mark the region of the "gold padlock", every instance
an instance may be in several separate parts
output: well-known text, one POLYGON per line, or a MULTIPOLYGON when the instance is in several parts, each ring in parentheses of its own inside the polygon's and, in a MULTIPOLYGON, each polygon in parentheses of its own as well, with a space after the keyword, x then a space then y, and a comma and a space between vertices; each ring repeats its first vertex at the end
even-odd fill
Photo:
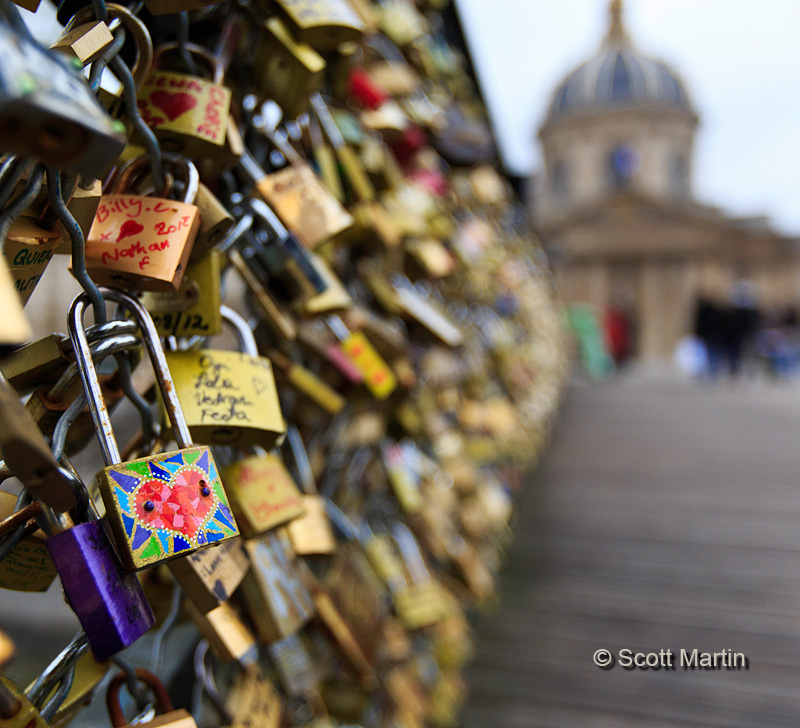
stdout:
POLYGON ((207 157, 221 154, 224 149, 231 98, 231 90, 222 85, 224 71, 221 61, 202 47, 189 43, 183 45, 186 50, 204 61, 212 68, 212 81, 200 77, 164 70, 158 67, 168 53, 175 53, 179 48, 179 43, 168 43, 159 47, 154 56, 154 66, 138 95, 138 108, 145 121, 153 130, 164 149, 194 157, 207 157))
POLYGON ((86 268, 93 280, 104 285, 153 291, 174 291, 179 289, 200 224, 198 207, 191 203, 196 194, 199 177, 193 164, 185 162, 187 173, 183 202, 163 198, 166 189, 162 190, 162 197, 147 197, 123 193, 129 183, 144 170, 149 161, 147 157, 140 157, 125 165, 118 176, 111 194, 102 197, 91 229, 86 242, 86 268))
POLYGON ((241 665, 253 664, 257 658, 257 647, 255 638, 234 609, 229 603, 223 603, 206 613, 201 612, 191 600, 185 604, 187 611, 201 633, 208 641, 217 656, 224 663, 235 662, 241 665))
POLYGON ((269 679, 264 676, 258 665, 253 665, 235 674, 226 703, 233 719, 230 728, 278 728, 281 720, 282 703, 281 698, 274 685, 269 679))
POLYGON ((200 229, 192 253, 192 259, 200 257, 206 254, 225 238, 234 226, 234 218, 206 185, 199 183, 195 203, 200 211, 200 229))
MULTIPOLYGON (((7 557, 0 562, 0 588, 18 591, 42 592, 47 590, 55 579, 57 573, 45 544, 46 534, 38 528, 34 532, 20 540, 9 553, 7 557)), ((0 490, 0 520, 5 521, 13 515, 17 496, 0 490)))
POLYGON ((360 40, 366 28, 365 24, 346 0, 277 0, 277 5, 286 17, 296 38, 309 44, 321 52, 332 50, 341 44, 360 40))
POLYGON ((217 350, 180 351, 167 353, 167 362, 174 376, 176 392, 181 404, 192 435, 198 442, 223 445, 271 447, 284 436, 286 427, 281 411, 271 363, 266 358, 259 356, 256 342, 246 321, 233 310, 225 306, 221 308, 223 319, 234 326, 244 352, 217 350))
POLYGON ((46 230, 37 225, 33 219, 26 217, 19 217, 12 222, 6 239, 3 244, 3 254, 8 265, 11 276, 23 306, 27 303, 59 245, 62 238, 61 233, 46 230))
POLYGON ((301 516, 305 512, 301 494, 279 456, 262 450, 256 455, 239 460, 223 469, 222 473, 237 521, 244 536, 248 538, 258 536, 301 516))
MULTIPOLYGON (((236 538, 225 542, 216 548, 201 550, 183 557, 170 561, 168 565, 171 571, 191 602, 204 614, 209 612, 228 600, 244 578, 249 568, 249 560, 244 550, 240 539, 236 538)), ((226 491, 230 494, 229 487, 226 482, 226 491)))
POLYGON ((246 541, 245 546, 252 564, 251 570, 242 585, 243 595, 260 640, 266 644, 293 635, 310 620, 314 612, 314 604, 307 587, 300 577, 292 559, 291 550, 287 538, 279 533, 271 532, 258 538, 246 541))
POLYGON ((106 23, 100 20, 80 25, 65 32, 50 48, 77 60, 83 67, 96 60, 113 44, 114 38, 106 23))
POLYGON ((140 301, 152 316, 160 336, 189 336, 196 335, 207 336, 219 334, 222 330, 221 301, 221 254, 216 251, 211 251, 205 256, 191 260, 186 268, 186 272, 177 291, 155 292, 141 292, 140 301))
POLYGON ((261 96, 273 100, 282 110, 285 118, 295 118, 304 110, 308 102, 309 95, 320 87, 326 66, 325 61, 310 45, 295 41, 281 19, 273 15, 264 23, 261 43, 254 67, 259 72, 255 80, 261 96))

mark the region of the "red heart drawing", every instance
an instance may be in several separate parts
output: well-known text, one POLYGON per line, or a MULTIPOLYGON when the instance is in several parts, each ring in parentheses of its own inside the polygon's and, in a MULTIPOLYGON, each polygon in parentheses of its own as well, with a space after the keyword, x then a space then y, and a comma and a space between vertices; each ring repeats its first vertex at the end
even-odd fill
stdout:
POLYGON ((217 503, 212 491, 207 495, 203 495, 202 490, 204 486, 209 487, 208 476, 200 470, 188 469, 179 472, 168 482, 157 479, 146 481, 137 489, 134 497, 135 503, 135 512, 142 524, 153 529, 167 529, 194 540, 198 531, 209 518, 217 503))
POLYGON ((150 102, 164 113, 170 121, 173 121, 197 105, 197 99, 191 95, 186 93, 180 92, 171 93, 166 91, 159 90, 153 92, 150 96, 150 102))
POLYGON ((127 220, 121 225, 116 242, 118 243, 125 238, 130 236, 139 234, 144 230, 144 226, 134 220, 127 220))

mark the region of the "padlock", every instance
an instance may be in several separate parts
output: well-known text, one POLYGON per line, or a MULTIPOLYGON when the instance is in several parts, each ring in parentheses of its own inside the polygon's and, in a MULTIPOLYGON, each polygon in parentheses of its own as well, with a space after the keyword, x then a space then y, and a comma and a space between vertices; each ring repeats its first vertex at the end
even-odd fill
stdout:
MULTIPOLYGON (((191 602, 196 606, 201 613, 207 613, 229 600, 245 576, 249 567, 249 561, 239 538, 225 541, 216 548, 200 550, 186 556, 171 560, 168 565, 171 571, 191 602)), ((227 486, 229 494, 231 486, 227 486)))
POLYGON ((386 471, 387 479, 401 508, 405 513, 413 515, 419 513, 423 508, 424 503, 420 489, 419 480, 407 465, 404 450, 400 445, 386 440, 381 445, 382 460, 386 471))
POLYGON ((221 253, 212 250, 204 256, 190 259, 178 291, 142 292, 138 298, 151 315, 158 331, 161 336, 209 336, 222 333, 222 320, 220 309, 222 299, 221 290, 221 253))
POLYGON ((319 495, 306 449, 301 436, 295 425, 291 424, 288 429, 287 437, 299 475, 303 492, 302 501, 304 514, 288 523, 286 529, 292 548, 296 554, 303 556, 314 555, 329 555, 336 551, 336 541, 326 512, 325 499, 319 495))
POLYGON ((246 541, 245 546, 251 561, 251 570, 242 585, 243 595, 260 640, 267 644, 296 633, 313 615, 314 608, 313 601, 307 587, 300 577, 292 559, 288 540, 274 531, 257 538, 246 541))
POLYGON ((392 536, 403 557, 404 562, 411 578, 404 588, 393 593, 394 607, 400 619, 407 628, 413 630, 433 625, 447 617, 453 609, 447 598, 441 584, 429 571, 415 537, 406 524, 396 521, 392 526, 392 536))
POLYGON ((203 257, 222 241, 228 234, 234 226, 234 218, 206 185, 199 183, 195 202, 200 212, 200 228, 192 252, 192 259, 203 257))
POLYGON ((157 197, 147 197, 123 193, 136 174, 142 173, 149 162, 148 157, 140 157, 127 164, 118 174, 112 193, 102 197, 86 243, 86 268, 93 280, 100 284, 151 291, 176 291, 180 287, 200 224, 198 208, 192 202, 197 192, 198 178, 196 168, 189 162, 184 162, 188 171, 183 202, 157 197))
POLYGON ((26 343, 32 336, 32 331, 29 323, 25 316, 22 304, 4 259, 0 259, 0 310, 4 311, 2 326, 0 326, 0 347, 12 345, 14 346, 26 343))
POLYGON ((103 407, 97 375, 83 327, 83 316, 89 302, 85 295, 78 297, 70 308, 69 331, 106 465, 97 477, 109 521, 125 567, 130 570, 138 570, 156 562, 191 553, 199 548, 215 544, 238 535, 236 524, 209 448, 193 445, 155 327, 147 311, 131 297, 112 289, 101 289, 104 297, 119 304, 129 311, 138 324, 153 367, 157 383, 179 450, 153 455, 126 463, 122 462, 112 427, 103 407))
POLYGON ((6 238, 3 242, 3 253, 16 289, 24 306, 30 298, 62 239, 61 233, 43 229, 31 218, 20 216, 12 222, 6 238))
POLYGON ((222 473, 235 515, 241 531, 246 538, 258 536, 301 516, 305 512, 300 491, 279 456, 256 448, 256 454, 239 460, 223 469, 222 473))
POLYGON ((322 52, 333 50, 342 43, 358 41, 362 36, 366 28, 365 24, 346 0, 277 0, 277 6, 285 16, 295 37, 322 52))
POLYGON ((230 728, 278 728, 281 720, 282 704, 281 698, 274 685, 262 672, 258 665, 252 665, 234 675, 226 703, 232 718, 230 728))
POLYGON ((33 38, 27 38, 13 31, 9 25, 0 26, 0 53, 4 60, 0 73, 0 133, 4 151, 38 159, 46 163, 61 166, 77 173, 95 177, 104 175, 124 147, 125 139, 118 124, 105 113, 83 79, 66 59, 41 47, 33 38))
POLYGON ((223 445, 272 447, 285 434, 285 423, 281 412, 271 364, 268 359, 259 356, 256 342, 246 321, 233 310, 223 305, 222 310, 223 320, 234 326, 244 352, 204 349, 205 350, 168 352, 167 361, 174 374, 175 392, 182 405, 190 430, 197 441, 223 445))
MULTIPOLYGON (((156 699, 159 716, 153 720, 135 723, 141 728, 197 728, 195 721, 185 709, 174 710, 169 694, 163 684, 156 675, 142 668, 136 668, 137 679, 145 684, 152 692, 156 699)), ((114 676, 108 686, 107 699, 107 706, 113 728, 131 728, 124 715, 120 702, 120 689, 127 678, 125 672, 120 672, 114 676)))
POLYGON ((289 162, 283 169, 270 173, 256 182, 256 189, 289 229, 293 230, 309 248, 313 249, 331 239, 353 224, 353 219, 336 198, 324 184, 310 166, 279 133, 267 131, 263 123, 258 127, 273 143, 289 162))
MULTIPOLYGON (((52 533, 45 543, 60 577, 67 600, 85 631, 95 658, 102 661, 131 645, 150 629, 155 619, 136 576, 125 572, 97 515, 87 491, 85 495, 87 512, 92 520, 64 529, 64 519, 50 512, 50 525, 52 533)), ((49 508, 44 508, 43 513, 48 514, 49 508)))
POLYGON ((276 672, 287 696, 292 697, 302 697, 310 694, 318 689, 321 681, 320 668, 315 662, 305 644, 298 634, 294 634, 273 642, 267 646, 267 651, 275 666, 276 672))
MULTIPOLYGON (((36 530, 19 540, 0 563, 0 588, 18 591, 42 592, 48 589, 57 575, 56 570, 45 544, 47 535, 39 529, 36 530)), ((0 518, 4 522, 13 516, 18 497, 4 491, 0 491, 0 518)))
POLYGON ((193 602, 189 601, 186 605, 186 611, 195 623, 199 631, 209 643, 220 660, 224 663, 234 662, 242 666, 254 664, 258 656, 258 651, 255 638, 234 609, 229 603, 223 603, 206 613, 202 613, 193 602))
POLYGON ((207 50, 194 44, 188 43, 181 47, 210 66, 212 73, 212 80, 162 69, 166 54, 173 54, 180 49, 179 43, 167 43, 156 49, 153 62, 153 67, 138 95, 138 109, 147 124, 154 132, 165 150, 191 157, 208 157, 223 153, 231 99, 231 90, 222 85, 224 74, 222 62, 207 50))
POLYGON ((397 387, 398 381, 395 375, 362 332, 350 332, 338 316, 333 315, 327 317, 326 321, 331 330, 341 343, 342 350, 351 362, 362 374, 365 383, 375 398, 381 400, 387 399, 397 387))
POLYGON ((21 689, 5 676, 0 675, 0 728, 49 728, 48 724, 21 689))
POLYGON ((294 119, 304 110, 308 103, 309 95, 320 87, 326 66, 324 58, 312 47, 306 43, 298 42, 293 38, 281 19, 273 15, 264 22, 260 40, 260 45, 253 68, 257 74, 255 80, 260 97, 273 100, 281 109, 285 118, 294 119))
POLYGON ((17 348, 0 358, 0 372, 19 393, 23 395, 44 384, 53 384, 69 363, 71 346, 67 336, 54 333, 17 348))

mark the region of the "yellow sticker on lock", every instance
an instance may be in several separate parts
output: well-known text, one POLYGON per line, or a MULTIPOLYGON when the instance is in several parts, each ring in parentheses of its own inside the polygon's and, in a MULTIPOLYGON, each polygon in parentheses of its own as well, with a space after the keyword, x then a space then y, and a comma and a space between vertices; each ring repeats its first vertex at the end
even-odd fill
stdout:
POLYGON ((357 367, 364 377, 365 383, 375 397, 380 400, 386 399, 397 387, 397 379, 393 372, 367 339, 362 332, 352 332, 341 344, 342 349, 350 361, 357 367))
POLYGON ((23 305, 27 303, 59 245, 62 238, 61 233, 42 229, 32 218, 20 217, 13 222, 3 246, 3 254, 9 267, 10 274, 23 305))

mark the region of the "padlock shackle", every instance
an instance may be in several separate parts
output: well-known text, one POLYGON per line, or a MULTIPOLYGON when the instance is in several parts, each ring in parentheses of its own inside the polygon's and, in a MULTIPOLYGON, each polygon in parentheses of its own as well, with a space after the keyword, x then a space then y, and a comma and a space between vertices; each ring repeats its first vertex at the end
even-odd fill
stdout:
MULTIPOLYGON (((113 728, 124 728, 128 723, 121 706, 119 697, 121 686, 126 682, 127 678, 125 671, 121 671, 114 676, 109 684, 106 699, 107 707, 113 728)), ((136 668, 136 677, 151 689, 156 699, 157 709, 161 715, 174 711, 173 704, 165 686, 155 674, 142 668, 136 668)))
POLYGON ((243 353, 253 357, 260 357, 257 343, 253 332, 245 319, 235 310, 224 304, 220 306, 220 313, 224 322, 229 324, 234 330, 243 353))
POLYGON ((167 70, 165 69, 160 69, 160 63, 164 56, 171 52, 178 51, 182 47, 190 53, 200 58, 206 62, 212 73, 212 79, 213 83, 221 85, 224 79, 225 69, 222 60, 209 50, 196 44, 188 42, 182 45, 178 42, 172 41, 160 45, 155 51, 153 58, 153 69, 167 70))
MULTIPOLYGON (((90 304, 87 294, 83 293, 75 299, 70 309, 68 320, 69 331, 88 402, 106 465, 110 466, 121 463, 121 456, 108 411, 103 400, 99 379, 83 325, 83 317, 90 304)), ((173 430, 178 447, 182 449, 192 446, 191 437, 167 363, 157 330, 151 316, 137 300, 116 289, 101 287, 100 292, 104 299, 112 301, 126 308, 133 316, 139 326, 173 430)))

